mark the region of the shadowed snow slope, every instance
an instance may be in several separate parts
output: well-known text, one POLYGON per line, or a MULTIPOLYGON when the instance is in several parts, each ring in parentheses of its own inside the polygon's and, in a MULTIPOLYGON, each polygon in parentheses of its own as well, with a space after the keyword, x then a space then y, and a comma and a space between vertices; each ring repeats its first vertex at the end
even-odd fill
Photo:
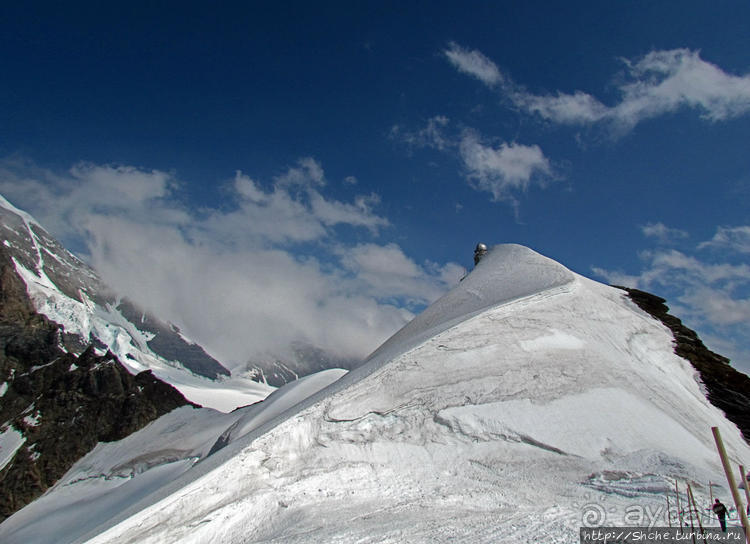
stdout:
MULTIPOLYGON (((89 534, 90 542, 220 542, 224 543, 257 542, 577 542, 582 523, 665 525, 663 491, 691 482, 699 504, 708 501, 708 481, 724 482, 709 427, 719 426, 733 460, 747 460, 750 450, 734 425, 706 400, 688 362, 674 355, 670 331, 631 303, 624 292, 584 278, 524 247, 508 245, 495 247, 462 283, 380 347, 363 366, 202 462, 175 481, 89 534)), ((714 484, 714 495, 729 500, 727 491, 714 484)))

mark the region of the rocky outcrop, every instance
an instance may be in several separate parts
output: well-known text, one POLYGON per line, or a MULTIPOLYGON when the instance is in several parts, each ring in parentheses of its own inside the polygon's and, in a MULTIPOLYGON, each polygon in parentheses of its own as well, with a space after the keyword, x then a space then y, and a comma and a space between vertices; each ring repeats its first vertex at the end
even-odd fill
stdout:
POLYGON ((729 359, 713 352, 706 347, 695 332, 687 327, 676 317, 669 314, 665 299, 636 289, 619 287, 628 292, 630 298, 642 309, 666 325, 673 333, 675 340, 675 353, 689 361, 698 372, 701 380, 706 389, 708 400, 715 406, 723 411, 728 419, 738 426, 746 441, 750 442, 750 377, 738 371, 730 365, 729 359))
POLYGON ((139 310, 130 300, 123 298, 119 303, 117 307, 121 314, 132 323, 137 323, 140 329, 152 335, 147 344, 150 349, 167 360, 177 362, 194 373, 214 380, 224 376, 229 376, 230 372, 206 352, 200 345, 188 342, 184 339, 176 326, 162 322, 149 313, 139 310))
POLYGON ((0 433, 15 433, 24 441, 0 472, 0 521, 40 495, 53 484, 79 459, 94 448, 98 442, 119 440, 173 409, 189 403, 177 390, 159 380, 148 371, 133 376, 110 352, 101 355, 91 346, 78 356, 61 349, 63 339, 58 326, 36 312, 28 299, 24 283, 16 274, 14 267, 5 249, 0 246, 0 393, 0 433))

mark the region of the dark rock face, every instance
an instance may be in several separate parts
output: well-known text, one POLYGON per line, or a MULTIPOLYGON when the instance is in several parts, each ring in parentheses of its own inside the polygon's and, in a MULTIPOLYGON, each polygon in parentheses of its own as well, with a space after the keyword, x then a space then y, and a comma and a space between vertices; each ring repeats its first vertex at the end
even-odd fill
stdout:
POLYGON ((176 361, 194 373, 215 380, 221 376, 229 376, 230 372, 216 360, 205 352, 203 348, 196 344, 190 344, 184 340, 176 326, 163 323, 151 315, 140 310, 128 299, 122 299, 117 308, 126 319, 135 324, 142 330, 154 334, 153 338, 147 342, 149 348, 164 358, 170 361, 176 361))
POLYGON ((707 398, 712 404, 723 411, 728 419, 737 425, 746 441, 750 442, 750 377, 731 367, 728 359, 709 350, 703 343, 695 332, 682 324, 681 320, 669 314, 665 299, 636 289, 619 287, 628 292, 630 298, 642 309, 665 324, 673 333, 675 340, 675 353, 689 361, 698 372, 707 392, 707 398))
POLYGON ((110 352, 97 356, 92 345, 78 356, 61 350, 62 338, 58 326, 35 312, 26 294, 25 284, 16 274, 12 263, 4 248, 0 247, 0 385, 4 393, 0 397, 0 432, 14 430, 22 435, 24 441, 8 464, 0 470, 0 521, 38 497, 53 484, 79 459, 94 448, 99 441, 112 441, 122 439, 165 413, 188 403, 177 390, 159 380, 148 371, 135 375, 130 374, 110 352))

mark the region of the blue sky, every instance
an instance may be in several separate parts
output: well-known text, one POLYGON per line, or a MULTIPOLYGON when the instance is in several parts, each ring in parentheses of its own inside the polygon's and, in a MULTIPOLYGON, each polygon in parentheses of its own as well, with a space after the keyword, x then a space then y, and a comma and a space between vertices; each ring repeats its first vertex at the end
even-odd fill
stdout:
POLYGON ((365 354, 461 277, 476 243, 521 243, 599 281, 637 286, 665 297, 675 314, 697 329, 708 345, 750 371, 747 324, 750 317, 750 35, 748 2, 528 2, 441 2, 127 3, 22 3, 0 7, 0 191, 17 206, 27 209, 72 249, 89 259, 111 284, 175 322, 232 365, 300 339, 352 357, 365 354))

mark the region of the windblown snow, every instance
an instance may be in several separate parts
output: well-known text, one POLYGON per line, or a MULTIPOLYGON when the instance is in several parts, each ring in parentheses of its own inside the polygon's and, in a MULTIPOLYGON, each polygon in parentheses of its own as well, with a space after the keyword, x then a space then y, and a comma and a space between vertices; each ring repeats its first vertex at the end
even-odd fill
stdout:
POLYGON ((730 500, 710 429, 718 425, 733 460, 748 461, 750 450, 735 426, 707 401, 689 363, 674 354, 670 330, 629 302, 624 292, 593 282, 522 246, 504 245, 493 248, 463 282, 386 342, 362 366, 317 392, 324 384, 282 395, 283 405, 261 403, 217 425, 210 414, 192 418, 190 408, 174 411, 132 437, 152 453, 181 447, 202 460, 185 469, 186 456, 133 476, 137 448, 118 458, 119 444, 103 445, 76 465, 62 483, 0 526, 2 542, 48 542, 34 534, 45 534, 44 514, 60 507, 67 528, 77 522, 86 525, 81 531, 58 531, 54 542, 129 543, 167 542, 278 543, 339 542, 375 543, 428 542, 577 542, 581 525, 668 525, 664 492, 690 483, 700 505, 707 505, 709 494, 730 500), (112 471, 115 460, 124 468, 116 476, 145 484, 118 498, 100 486, 90 492, 79 475, 112 471), (207 458, 203 433, 225 439, 228 445, 207 458), (196 433, 194 442, 163 428, 175 424, 196 433), (110 464, 93 468, 105 447, 113 447, 110 464), (89 509, 96 500, 102 505, 92 516, 89 509))

